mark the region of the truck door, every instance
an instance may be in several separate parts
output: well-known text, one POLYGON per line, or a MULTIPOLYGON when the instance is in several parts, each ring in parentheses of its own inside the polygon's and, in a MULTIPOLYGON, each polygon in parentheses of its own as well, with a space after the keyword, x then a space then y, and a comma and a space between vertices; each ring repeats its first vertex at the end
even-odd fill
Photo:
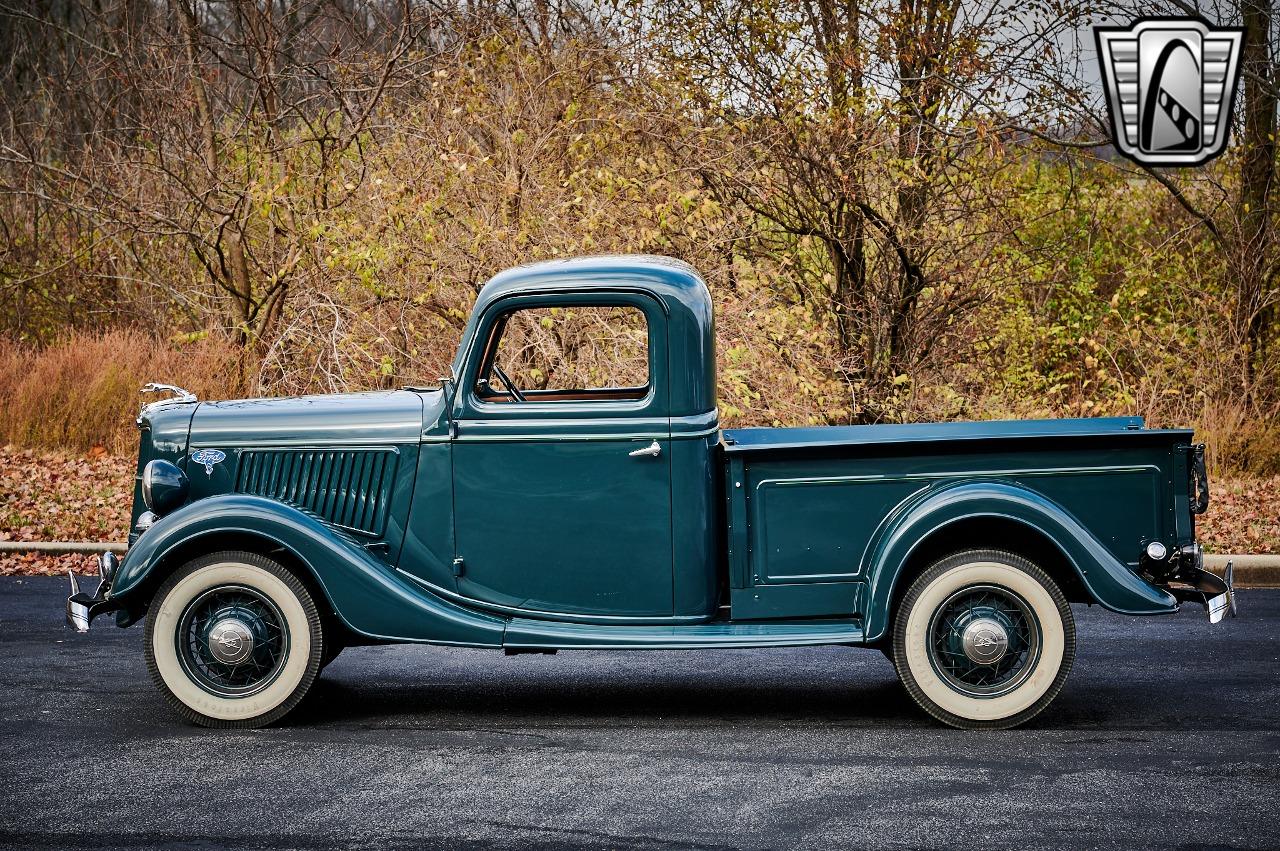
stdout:
POLYGON ((666 320, 660 302, 642 293, 603 290, 597 293, 516 295, 493 303, 481 319, 459 383, 454 410, 457 431, 453 446, 455 528, 459 592, 478 601, 512 610, 556 616, 670 617, 673 613, 670 436, 667 396, 666 320))

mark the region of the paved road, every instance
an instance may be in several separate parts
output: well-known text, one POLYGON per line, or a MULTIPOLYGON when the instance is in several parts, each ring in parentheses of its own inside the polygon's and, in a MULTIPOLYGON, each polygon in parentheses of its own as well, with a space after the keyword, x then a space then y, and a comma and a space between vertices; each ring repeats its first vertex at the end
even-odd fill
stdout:
POLYGON ((911 705, 878 652, 840 648, 685 652, 563 652, 553 657, 419 647, 352 649, 333 664, 290 725, 263 731, 205 731, 177 722, 148 681, 141 653, 142 629, 118 630, 108 622, 85 637, 61 628, 62 583, 54 579, 0 579, 0 750, 3 761, 0 846, 95 849, 136 846, 311 848, 797 848, 954 846, 1063 848, 1096 846, 1277 847, 1280 837, 1280 591, 1242 591, 1242 618, 1213 629, 1192 609, 1176 617, 1135 619, 1077 607, 1082 646, 1071 678, 1057 702, 1027 729, 972 734, 938 727, 911 705))

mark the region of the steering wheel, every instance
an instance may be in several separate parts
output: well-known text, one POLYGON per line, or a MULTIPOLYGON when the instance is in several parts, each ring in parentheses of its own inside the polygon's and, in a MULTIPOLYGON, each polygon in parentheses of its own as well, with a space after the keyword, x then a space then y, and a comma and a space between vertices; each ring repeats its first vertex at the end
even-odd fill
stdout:
POLYGON ((524 402, 528 400, 496 361, 492 365, 493 372, 497 375, 509 392, 517 401, 524 402))

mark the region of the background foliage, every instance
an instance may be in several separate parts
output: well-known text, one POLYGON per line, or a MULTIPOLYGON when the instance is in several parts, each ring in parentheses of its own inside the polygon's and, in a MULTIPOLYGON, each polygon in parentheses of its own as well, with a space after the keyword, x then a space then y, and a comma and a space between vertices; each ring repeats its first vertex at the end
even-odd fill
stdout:
POLYGON ((685 3, 423 3, 400 0, 6 0, 0 7, 0 300, 0 443, 129 451, 137 386, 148 380, 179 382, 206 397, 336 391, 430 381, 446 371, 474 296, 489 276, 514 263, 592 252, 655 252, 683 258, 706 275, 718 308, 721 419, 732 426, 1140 413, 1156 424, 1194 425, 1210 443, 1214 468, 1263 475, 1280 473, 1280 397, 1276 11, 1270 0, 1201 7, 1204 16, 1251 26, 1233 145, 1205 169, 1149 171, 1117 159, 1106 143, 1100 94, 1089 78, 1088 22, 1161 10, 1100 3, 931 0, 701 0, 685 3))

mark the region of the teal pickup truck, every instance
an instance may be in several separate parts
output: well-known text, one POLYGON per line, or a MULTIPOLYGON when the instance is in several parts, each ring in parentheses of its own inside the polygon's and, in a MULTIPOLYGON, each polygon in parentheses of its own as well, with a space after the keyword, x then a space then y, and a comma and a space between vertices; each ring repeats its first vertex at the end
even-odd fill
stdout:
POLYGON ((174 386, 148 385, 174 395, 144 407, 130 546, 125 559, 101 558, 101 585, 92 596, 73 585, 66 618, 78 630, 108 611, 122 628, 145 618, 145 655, 153 679, 181 716, 214 728, 273 723, 299 703, 327 664, 347 646, 407 642, 545 653, 565 649, 691 649, 837 645, 876 647, 890 658, 909 693, 931 716, 957 727, 1011 727, 1039 714, 1063 687, 1076 651, 1071 602, 1094 603, 1125 615, 1173 613, 1183 600, 1204 603, 1214 623, 1235 607, 1231 583, 1204 570, 1194 520, 1209 504, 1204 455, 1189 431, 1147 429, 1140 418, 720 430, 717 418, 713 313, 709 290, 693 268, 667 258, 625 256, 547 262, 504 271, 481 290, 449 376, 438 387, 298 398, 203 402, 174 386))

